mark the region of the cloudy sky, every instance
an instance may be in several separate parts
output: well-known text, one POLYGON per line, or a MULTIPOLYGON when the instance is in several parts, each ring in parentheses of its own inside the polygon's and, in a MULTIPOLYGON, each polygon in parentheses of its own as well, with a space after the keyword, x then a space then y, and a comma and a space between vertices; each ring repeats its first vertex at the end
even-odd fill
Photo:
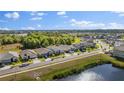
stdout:
POLYGON ((83 12, 75 11, 44 11, 46 12, 39 11, 35 12, 29 11, 0 11, 0 29, 9 30, 9 29, 12 30, 32 30, 49 29, 123 29, 124 27, 124 12, 112 12, 108 11, 104 12, 97 11, 81 11, 83 12))

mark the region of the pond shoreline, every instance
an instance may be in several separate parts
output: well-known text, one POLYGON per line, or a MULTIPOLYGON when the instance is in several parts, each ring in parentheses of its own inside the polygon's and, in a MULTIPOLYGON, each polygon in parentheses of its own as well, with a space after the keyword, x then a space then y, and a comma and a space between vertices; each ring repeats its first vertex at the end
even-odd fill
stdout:
MULTIPOLYGON (((124 69, 124 63, 119 62, 121 61, 115 60, 115 59, 109 56, 107 57, 109 57, 111 58, 108 58, 108 59, 104 61, 104 59, 99 59, 102 61, 97 62, 93 61, 95 62, 91 63, 78 67, 78 65, 76 68, 76 65, 74 69, 73 67, 67 70, 63 71, 55 72, 54 75, 50 75, 50 73, 46 75, 49 75, 47 77, 51 76, 50 77, 49 79, 45 78, 42 79, 45 80, 54 80, 52 81, 64 78, 68 76, 81 73, 81 72, 94 67, 105 64, 111 64, 113 68, 114 67, 121 69, 124 69), (119 64, 121 63, 122 65, 119 64)), ((106 55, 103 54, 103 56, 107 56, 106 55)))
POLYGON ((120 67, 113 64, 109 62, 102 62, 104 63, 97 64, 93 63, 95 64, 90 64, 83 67, 79 69, 71 69, 71 70, 64 73, 61 73, 57 74, 53 77, 53 81, 57 81, 55 80, 59 81, 57 80, 62 79, 72 75, 77 75, 84 71, 89 69, 92 68, 102 65, 109 64, 111 64, 111 66, 119 69, 123 69, 124 71, 124 67, 120 67))
POLYGON ((111 64, 110 60, 109 59, 105 59, 103 58, 107 56, 103 54, 100 54, 95 56, 93 57, 95 58, 91 57, 84 62, 88 64, 84 64, 83 61, 85 60, 81 61, 83 62, 77 65, 71 66, 73 67, 66 68, 56 71, 49 73, 43 76, 41 76, 41 80, 48 80, 46 81, 51 80, 55 80, 67 77, 68 76, 75 74, 78 74, 85 70, 90 69, 88 68, 92 68, 99 65, 107 64, 111 64), (100 57, 101 55, 101 59, 98 60, 98 56, 100 55, 100 57), (92 60, 93 58, 93 62, 92 60))
POLYGON ((55 80, 58 81, 124 81, 124 69, 116 68, 118 67, 113 67, 112 64, 102 64, 104 65, 99 65, 92 68, 90 68, 86 70, 81 72, 82 73, 70 75, 66 77, 59 79, 55 80))

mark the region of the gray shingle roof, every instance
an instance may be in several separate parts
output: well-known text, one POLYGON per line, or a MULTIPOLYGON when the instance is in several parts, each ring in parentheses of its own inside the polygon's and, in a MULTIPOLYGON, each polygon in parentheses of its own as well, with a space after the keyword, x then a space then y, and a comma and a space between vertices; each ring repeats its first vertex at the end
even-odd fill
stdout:
POLYGON ((19 56, 17 52, 9 52, 1 54, 0 55, 0 62, 3 60, 7 60, 13 58, 14 57, 18 58, 19 56))
POLYGON ((55 46, 56 45, 47 47, 49 49, 56 50, 54 51, 61 50, 66 51, 72 48, 74 48, 74 46, 72 45, 63 45, 55 46))
POLYGON ((34 49, 34 50, 36 53, 41 55, 42 54, 48 53, 49 52, 53 52, 49 49, 45 48, 37 48, 39 49, 34 49))
POLYGON ((31 50, 30 50, 26 49, 28 50, 23 50, 20 54, 21 57, 24 57, 25 55, 25 54, 30 56, 31 55, 37 55, 37 53, 35 51, 31 50))

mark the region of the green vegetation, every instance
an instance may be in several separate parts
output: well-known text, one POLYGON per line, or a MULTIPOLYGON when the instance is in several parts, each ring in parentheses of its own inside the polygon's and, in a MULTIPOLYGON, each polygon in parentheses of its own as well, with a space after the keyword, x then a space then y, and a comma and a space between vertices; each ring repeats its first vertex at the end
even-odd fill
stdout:
POLYGON ((112 65, 119 68, 124 68, 124 59, 118 58, 113 58, 111 61, 112 65))
POLYGON ((68 34, 61 33, 55 32, 47 33, 49 32, 30 32, 32 33, 28 33, 27 36, 19 36, 12 34, 0 34, 0 39, 1 37, 0 41, 0 45, 14 44, 18 43, 22 45, 23 46, 18 46, 19 50, 21 48, 26 49, 30 49, 42 47, 46 47, 50 45, 58 45, 62 44, 65 45, 63 44, 71 45, 73 43, 80 43, 80 39, 78 37, 68 34))
POLYGON ((29 59, 27 63, 32 64, 33 63, 32 59, 29 59))
POLYGON ((37 58, 42 62, 46 61, 45 60, 45 58, 43 57, 41 58, 37 58))
POLYGON ((54 60, 54 59, 63 58, 66 56, 63 54, 59 54, 61 55, 54 55, 50 57, 50 58, 54 60))
POLYGON ((23 47, 26 48, 33 48, 46 47, 50 45, 54 45, 65 44, 69 45, 75 42, 75 39, 78 39, 76 38, 75 37, 68 34, 53 33, 48 33, 34 32, 35 33, 31 33, 26 36, 22 41, 23 47))
POLYGON ((76 37, 74 41, 74 44, 79 44, 81 42, 80 38, 78 38, 76 37))
POLYGON ((0 34, 0 45, 13 44, 22 42, 21 41, 22 37, 20 36, 8 34, 3 34, 5 35, 0 34))
POLYGON ((124 37, 123 33, 120 37, 120 39, 123 39, 124 41, 124 37))
POLYGON ((23 63, 20 61, 16 62, 12 62, 11 64, 13 68, 14 67, 21 65, 23 63))
POLYGON ((97 43, 96 46, 96 48, 100 48, 101 47, 100 44, 97 43))

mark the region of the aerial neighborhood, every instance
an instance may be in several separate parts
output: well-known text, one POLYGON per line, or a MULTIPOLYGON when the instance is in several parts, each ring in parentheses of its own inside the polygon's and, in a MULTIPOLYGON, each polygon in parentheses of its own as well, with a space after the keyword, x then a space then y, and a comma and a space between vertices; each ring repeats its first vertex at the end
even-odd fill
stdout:
POLYGON ((123 17, 119 17, 124 14, 122 12, 100 11, 1 11, 0 14, 0 81, 4 80, 13 81, 20 80, 25 81, 29 80, 34 81, 43 81, 54 80, 58 81, 69 80, 73 81, 92 80, 108 80, 117 81, 124 80, 124 26, 123 17))
MULTIPOLYGON (((91 50, 93 49, 97 49, 96 43, 94 42, 92 41, 94 40, 89 39, 91 40, 88 40, 89 38, 87 40, 89 41, 81 41, 81 39, 76 37, 77 41, 73 42, 75 43, 69 44, 64 44, 48 45, 47 47, 45 46, 46 47, 42 46, 37 48, 33 47, 35 48, 27 48, 23 49, 22 47, 22 50, 20 52, 12 51, 8 51, 4 53, 0 53, 0 62, 1 66, 3 63, 4 65, 11 64, 11 63, 21 61, 23 64, 23 62, 27 62, 29 60, 37 58, 45 58, 43 59, 52 58, 54 55, 54 57, 56 56, 63 55, 64 58, 65 54, 73 54, 75 52, 83 52, 90 51, 91 48, 91 50)), ((27 45, 24 46, 27 47, 27 45)), ((29 45, 28 47, 30 47, 29 45)))
MULTIPOLYGON (((97 30, 96 32, 74 31, 73 32, 67 31, 69 32, 61 31, 62 32, 56 31, 51 32, 37 31, 29 31, 31 32, 17 33, 11 32, 14 34, 2 33, 0 35, 0 39, 1 37, 0 44, 0 69, 1 75, 14 72, 18 70, 15 68, 19 67, 19 71, 27 69, 31 69, 36 68, 40 66, 48 65, 56 63, 59 64, 62 62, 67 62, 71 60, 74 60, 81 57, 90 56, 100 54, 105 54, 111 57, 116 58, 123 59, 124 57, 124 43, 123 38, 124 40, 124 34, 120 32, 121 33, 101 32, 97 33, 97 30)), ((97 58, 100 56, 96 57, 97 58)))
POLYGON ((31 33, 31 32, 29 33, 23 33, 28 35, 19 34, 13 35, 15 34, 10 35, 4 34, 2 35, 1 33, 0 37, 2 38, 1 43, 2 47, 0 48, 4 50, 5 50, 3 46, 6 45, 6 42, 10 44, 7 45, 17 44, 16 43, 22 44, 20 45, 15 45, 18 50, 19 48, 19 51, 14 50, 4 51, 3 53, 1 49, 0 57, 0 62, 1 66, 3 63, 4 65, 9 64, 20 61, 23 63, 29 61, 29 60, 38 58, 43 59, 51 58, 51 60, 53 60, 52 57, 58 56, 61 55, 64 57, 65 56, 68 54, 72 54, 76 53, 80 54, 80 52, 92 51, 93 49, 97 49, 100 47, 102 47, 102 49, 107 51, 107 50, 112 53, 113 50, 113 56, 119 56, 124 54, 119 52, 123 52, 123 48, 124 42, 122 39, 122 34, 115 34, 111 35, 107 33, 97 33, 99 34, 93 33, 84 33, 78 32, 71 34, 73 33, 66 33, 66 35, 63 31, 63 33, 53 32, 52 34, 48 32, 49 33, 43 32, 35 32, 31 33), (15 41, 10 40, 13 38, 17 38, 16 39, 15 41), (51 35, 53 35, 52 37, 48 37, 51 35), (4 40, 5 38, 6 40, 6 41, 4 40), (7 36, 9 37, 4 37, 7 36), (57 36, 59 37, 56 37, 57 36))

